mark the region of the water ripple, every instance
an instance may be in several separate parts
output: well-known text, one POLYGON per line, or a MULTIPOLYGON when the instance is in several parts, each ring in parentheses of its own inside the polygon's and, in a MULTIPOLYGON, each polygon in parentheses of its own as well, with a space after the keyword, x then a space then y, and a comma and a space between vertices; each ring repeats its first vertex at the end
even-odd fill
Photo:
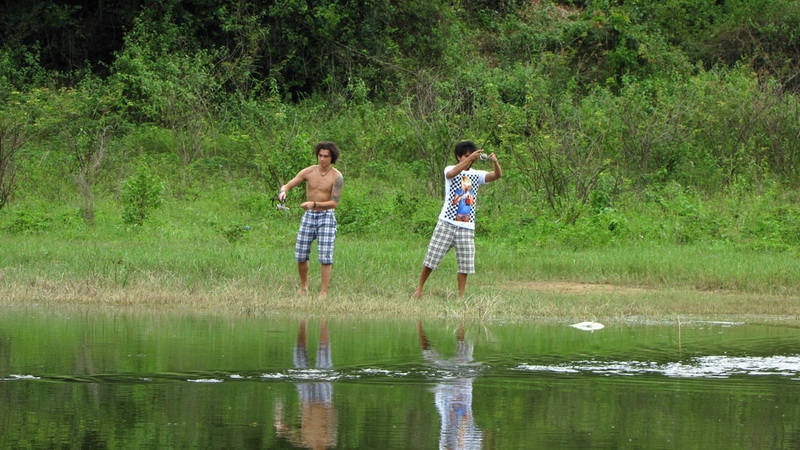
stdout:
POLYGON ((706 378, 727 378, 734 375, 759 375, 800 376, 800 356, 776 356, 763 357, 746 357, 712 356, 696 357, 687 362, 658 363, 645 361, 579 361, 567 364, 547 365, 520 364, 516 370, 539 372, 566 373, 582 373, 586 372, 599 374, 616 375, 661 374, 670 377, 693 378, 699 377, 706 378))

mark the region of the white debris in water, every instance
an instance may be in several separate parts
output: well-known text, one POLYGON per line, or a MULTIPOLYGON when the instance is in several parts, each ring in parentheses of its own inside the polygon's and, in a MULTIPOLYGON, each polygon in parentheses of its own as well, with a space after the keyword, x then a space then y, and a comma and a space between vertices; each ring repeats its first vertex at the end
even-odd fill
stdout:
POLYGON ((295 381, 318 381, 325 382, 336 381, 343 378, 357 378, 357 376, 349 375, 345 375, 335 371, 319 369, 303 369, 301 370, 291 370, 286 373, 265 373, 260 376, 261 378, 272 379, 285 379, 295 381))
POLYGON ((311 369, 304 369, 306 370, 293 372, 289 375, 293 378, 302 380, 323 381, 334 381, 339 378, 338 374, 327 370, 311 369))
POLYGON ((261 375, 261 378, 267 378, 278 379, 287 378, 289 377, 285 374, 281 373, 277 373, 271 374, 269 373, 265 373, 261 375))
POLYGON ((554 365, 535 365, 523 364, 518 366, 519 370, 539 372, 570 373, 590 372, 599 374, 616 375, 631 375, 651 373, 658 373, 670 377, 690 378, 694 377, 715 378, 725 378, 735 375, 775 375, 796 377, 800 375, 800 355, 788 356, 748 357, 712 356, 694 358, 688 362, 678 362, 662 364, 653 362, 631 361, 581 361, 570 364, 554 365))
POLYGON ((364 369, 361 371, 362 373, 377 374, 389 374, 393 373, 389 370, 384 369, 380 369, 368 368, 369 369, 364 369))
POLYGON ((391 370, 381 369, 370 368, 359 371, 364 374, 375 375, 384 375, 394 377, 401 376, 405 376, 409 375, 409 372, 400 372, 391 370))
POLYGON ((737 322, 717 321, 698 321, 697 323, 711 324, 716 325, 721 325, 725 327, 745 325, 747 323, 743 322, 737 322))
POLYGON ((224 380, 216 379, 189 379, 188 382, 201 383, 222 383, 223 381, 224 380))
POLYGON ((733 373, 747 373, 752 375, 765 374, 796 375, 800 375, 800 356, 775 356, 758 358, 752 357, 736 357, 709 356, 697 358, 701 366, 733 373))
POLYGON ((32 379, 37 380, 41 378, 31 375, 17 375, 11 374, 13 375, 9 375, 9 378, 0 378, 0 380, 4 381, 19 380, 23 380, 32 379))
POLYGON ((580 330, 587 331, 593 331, 602 329, 605 327, 603 324, 596 322, 587 321, 569 325, 572 327, 580 330))
POLYGON ((527 365, 523 365, 518 368, 525 370, 540 372, 549 372, 572 373, 579 373, 580 371, 576 368, 565 366, 555 366, 527 365))

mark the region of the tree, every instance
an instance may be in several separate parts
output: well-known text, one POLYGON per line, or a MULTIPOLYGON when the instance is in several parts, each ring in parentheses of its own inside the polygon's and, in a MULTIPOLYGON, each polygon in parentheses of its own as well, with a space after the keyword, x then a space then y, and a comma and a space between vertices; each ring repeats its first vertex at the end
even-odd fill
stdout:
POLYGON ((43 111, 39 111, 42 138, 49 138, 58 143, 62 143, 72 162, 71 171, 83 200, 81 212, 84 219, 89 225, 94 225, 94 185, 112 139, 120 129, 122 124, 119 97, 111 85, 89 78, 74 89, 63 89, 56 91, 44 91, 51 95, 43 104, 43 111))
POLYGON ((0 118, 0 209, 4 208, 10 200, 15 188, 16 182, 16 172, 15 157, 18 151, 25 145, 29 138, 27 133, 20 122, 9 114, 3 114, 0 118))

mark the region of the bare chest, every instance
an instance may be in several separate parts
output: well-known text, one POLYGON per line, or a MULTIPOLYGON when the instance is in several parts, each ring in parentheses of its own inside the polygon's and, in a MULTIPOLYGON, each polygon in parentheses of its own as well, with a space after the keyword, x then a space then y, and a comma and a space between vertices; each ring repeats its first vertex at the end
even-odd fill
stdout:
POLYGON ((307 176, 306 182, 308 191, 309 193, 313 192, 323 194, 330 194, 332 191, 336 180, 339 175, 338 171, 332 168, 327 172, 321 172, 316 169, 312 170, 307 176))

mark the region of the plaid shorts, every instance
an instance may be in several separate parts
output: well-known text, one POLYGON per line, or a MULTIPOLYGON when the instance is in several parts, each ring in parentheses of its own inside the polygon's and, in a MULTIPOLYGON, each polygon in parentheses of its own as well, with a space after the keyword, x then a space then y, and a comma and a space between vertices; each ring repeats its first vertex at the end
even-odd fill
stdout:
POLYGON ((333 264, 333 255, 337 221, 333 210, 318 211, 312 210, 307 210, 302 217, 297 237, 295 249, 295 257, 297 262, 304 262, 308 261, 310 256, 312 243, 314 239, 318 239, 318 253, 319 263, 324 265, 333 264))
POLYGON ((451 248, 455 247, 457 264, 459 273, 470 274, 475 273, 475 259, 474 230, 456 226, 444 221, 439 220, 434 231, 433 235, 429 244, 427 253, 423 264, 430 269, 436 269, 446 254, 451 248))

